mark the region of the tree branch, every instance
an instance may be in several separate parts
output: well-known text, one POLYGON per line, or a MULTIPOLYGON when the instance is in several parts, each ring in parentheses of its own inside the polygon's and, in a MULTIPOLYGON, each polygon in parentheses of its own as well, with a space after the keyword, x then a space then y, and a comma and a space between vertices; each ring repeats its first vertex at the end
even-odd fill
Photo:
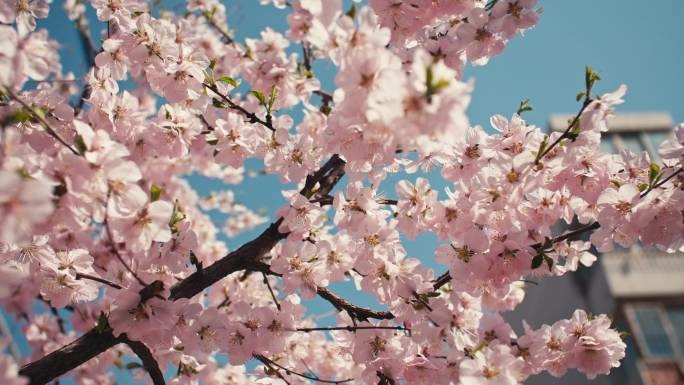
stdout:
POLYGON ((4 88, 4 90, 10 98, 16 101, 24 107, 31 115, 34 119, 38 121, 48 134, 54 138, 68 149, 75 155, 79 155, 78 151, 69 144, 50 126, 44 118, 33 109, 33 107, 28 104, 18 96, 9 88, 4 88))
MULTIPOLYGON (((593 222, 562 234, 550 240, 551 244, 555 244, 586 232, 596 230, 602 226, 597 222, 593 222)), ((681 167, 667 177, 652 186, 640 194, 640 199, 645 197, 650 192, 662 186, 679 174, 684 171, 684 168, 681 167)), ((448 271, 438 277, 433 284, 434 290, 436 291, 449 282, 451 278, 448 271)), ((539 251, 542 246, 541 242, 530 246, 539 251)))
POLYGON ((76 279, 86 279, 102 283, 116 289, 122 289, 122 286, 107 280, 106 279, 91 275, 77 272, 76 275, 76 279))
POLYGON ((115 338, 111 331, 100 332, 97 328, 93 328, 71 343, 21 368, 19 374, 28 378, 30 385, 43 385, 79 366, 121 342, 118 338, 115 338))
POLYGON ((402 326, 338 326, 336 327, 321 327, 301 328, 297 328, 296 331, 299 332, 327 331, 336 331, 340 330, 354 332, 360 330, 390 330, 407 331, 411 330, 402 326))
POLYGON ((105 210, 104 225, 107 237, 111 246, 111 249, 115 256, 128 272, 137 280, 140 285, 145 286, 147 285, 131 268, 125 261, 122 257, 115 242, 109 225, 108 216, 108 211, 110 196, 110 191, 108 190, 106 199, 105 210))
MULTIPOLYGON (((267 272, 267 266, 259 259, 278 242, 288 236, 277 231, 282 219, 278 219, 259 236, 201 271, 193 273, 172 287, 168 300, 176 300, 180 298, 190 298, 212 285, 219 280, 237 271, 248 270, 267 272)), ((20 374, 29 378, 31 385, 44 384, 79 366, 122 341, 114 337, 110 330, 102 331, 95 327, 73 342, 21 368, 20 374)), ((305 185, 300 191, 302 195, 312 198, 328 194, 344 174, 345 161, 334 154, 318 171, 307 177, 305 185), (314 189, 318 184, 318 189, 314 189)), ((140 292, 141 302, 159 294, 163 286, 162 282, 155 281, 143 288, 140 292)))
POLYGON ((377 371, 376 373, 379 379, 378 385, 395 385, 395 383, 394 379, 390 378, 380 371, 377 371))
POLYGON ((357 306, 327 289, 322 287, 317 287, 317 294, 332 304, 337 309, 341 311, 343 310, 347 312, 351 317, 364 322, 370 318, 379 319, 392 319, 396 317, 391 312, 385 311, 377 311, 357 306))
MULTIPOLYGON (((323 383, 335 384, 339 384, 348 382, 353 381, 353 379, 337 380, 327 380, 319 378, 316 376, 299 373, 287 368, 280 365, 274 361, 260 354, 255 354, 254 357, 266 365, 272 370, 273 370, 272 366, 274 366, 285 371, 287 374, 291 374, 310 380, 323 383)), ((280 378, 287 382, 283 377, 280 378)))
POLYGON ((277 299, 275 294, 271 286, 267 276, 265 272, 261 271, 262 275, 264 284, 266 285, 273 300, 277 309, 280 311, 281 310, 281 306, 277 299))
POLYGON ((130 340, 124 335, 122 335, 122 342, 128 345, 135 354, 141 359, 143 366, 150 376, 154 385, 165 385, 163 374, 156 360, 147 346, 143 342, 130 340))
POLYGON ((230 108, 239 112, 247 118, 248 118, 250 123, 258 123, 262 125, 272 131, 276 131, 272 124, 260 118, 254 113, 247 110, 245 108, 234 102, 227 96, 222 94, 215 85, 211 85, 205 82, 203 86, 210 90, 215 94, 221 98, 230 108))
POLYGON ((204 17, 211 26, 222 35, 223 39, 226 44, 233 44, 234 40, 232 36, 221 26, 220 26, 208 12, 204 12, 203 15, 204 17))

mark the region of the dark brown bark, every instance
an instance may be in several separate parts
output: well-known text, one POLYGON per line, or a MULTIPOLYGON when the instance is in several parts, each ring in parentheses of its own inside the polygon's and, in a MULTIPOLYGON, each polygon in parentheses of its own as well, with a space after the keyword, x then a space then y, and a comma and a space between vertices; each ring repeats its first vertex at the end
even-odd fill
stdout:
POLYGON ((147 346, 143 343, 139 341, 131 341, 126 338, 123 342, 127 344, 134 353, 141 359, 143 366, 150 376, 154 385, 165 385, 163 374, 156 360, 147 346))
POLYGON ((100 333, 95 327, 71 343, 23 367, 20 371, 20 375, 28 377, 31 385, 40 385, 45 384, 79 366, 103 352, 122 342, 120 339, 114 337, 110 330, 100 333))
POLYGON ((396 317, 391 312, 385 311, 377 311, 357 306, 325 288, 319 287, 317 290, 317 294, 331 303, 337 309, 341 311, 344 310, 353 318, 362 321, 368 320, 369 318, 378 319, 392 319, 396 317))

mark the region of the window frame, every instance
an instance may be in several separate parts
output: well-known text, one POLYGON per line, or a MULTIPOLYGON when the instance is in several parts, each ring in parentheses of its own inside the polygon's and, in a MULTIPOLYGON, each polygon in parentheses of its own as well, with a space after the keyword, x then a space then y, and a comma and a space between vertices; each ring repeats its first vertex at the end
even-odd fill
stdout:
POLYGON ((664 303, 659 301, 635 301, 624 305, 624 314, 633 337, 637 344, 637 348, 641 359, 651 363, 675 363, 680 366, 680 370, 684 369, 684 346, 680 346, 680 339, 676 332, 668 315, 666 309, 668 307, 683 307, 680 305, 668 306, 664 303), (636 317, 636 310, 640 308, 652 309, 656 310, 673 352, 673 357, 660 357, 652 355, 648 346, 647 340, 636 317))

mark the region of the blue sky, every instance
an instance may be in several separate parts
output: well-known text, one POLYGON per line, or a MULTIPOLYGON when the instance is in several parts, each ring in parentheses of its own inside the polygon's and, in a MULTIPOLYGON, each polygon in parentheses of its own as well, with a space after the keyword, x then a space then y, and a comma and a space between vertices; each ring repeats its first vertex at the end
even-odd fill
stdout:
MULTIPOLYGON (((680 16, 684 14, 684 0, 665 0, 650 2, 631 0, 540 0, 544 12, 537 27, 510 42, 503 54, 492 59, 487 66, 466 68, 465 79, 475 79, 475 89, 469 111, 471 123, 487 126, 490 115, 499 113, 510 117, 522 99, 530 99, 535 111, 526 113, 525 119, 539 126, 545 126, 549 115, 558 112, 575 112, 579 106, 573 97, 583 88, 583 67, 588 64, 601 74, 602 80, 594 89, 600 93, 611 91, 624 82, 629 88, 625 103, 617 111, 665 111, 670 113, 676 122, 684 121, 684 105, 681 93, 684 88, 684 75, 682 71, 684 27, 680 16)), ((236 30, 237 40, 256 36, 267 26, 283 32, 287 27, 285 18, 289 11, 260 6, 257 0, 224 1, 228 11, 230 27, 236 30)), ((85 72, 85 63, 76 33, 61 7, 61 1, 53 1, 50 18, 39 22, 39 28, 47 28, 51 36, 61 44, 64 69, 80 76, 85 72)), ((235 190, 237 199, 254 209, 261 209, 271 215, 283 202, 280 192, 282 187, 276 177, 261 176, 247 179, 243 185, 229 187, 235 190)), ((434 237, 427 235, 406 244, 410 256, 431 257, 435 242, 434 237)), ((224 187, 221 182, 192 177, 191 182, 201 195, 224 187)), ((329 64, 317 63, 314 68, 326 88, 331 89, 334 68, 329 64)), ((231 250, 260 232, 261 227, 228 241, 231 250)), ((89 6, 93 35, 97 37, 102 26, 89 6)), ((351 298, 356 302, 368 306, 375 306, 371 297, 362 295, 351 298)), ((311 307, 321 313, 331 309, 329 305, 318 302, 311 307)), ((181 1, 161 1, 161 7, 172 8, 181 1)), ((340 286, 338 292, 351 295, 349 288, 340 286)), ((130 378, 120 377, 120 383, 130 383, 130 378)), ((259 167, 259 162, 248 162, 254 169, 259 167)), ((386 191, 392 197, 394 191, 386 191)))

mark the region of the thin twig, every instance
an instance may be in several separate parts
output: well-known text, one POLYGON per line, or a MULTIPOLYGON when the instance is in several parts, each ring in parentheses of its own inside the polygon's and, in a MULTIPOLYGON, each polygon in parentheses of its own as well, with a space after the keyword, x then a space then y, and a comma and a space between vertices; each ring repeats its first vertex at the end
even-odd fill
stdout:
POLYGON ((211 26, 221 34, 226 44, 231 44, 235 43, 233 38, 222 26, 218 25, 214 19, 214 18, 205 13, 203 15, 204 17, 211 26))
POLYGON ((108 216, 108 209, 110 197, 110 191, 108 191, 107 196, 107 200, 105 206, 105 210, 104 225, 105 229, 111 248, 111 249, 116 257, 129 273, 143 286, 148 286, 131 268, 125 261, 120 254, 118 247, 114 241, 112 233, 109 225, 108 216))
POLYGON ((283 370, 288 374, 292 374, 300 377, 314 381, 325 383, 334 384, 338 384, 353 381, 353 379, 337 380, 328 380, 322 379, 316 376, 299 373, 287 368, 280 365, 274 361, 264 356, 259 354, 255 354, 254 357, 262 362, 267 361, 271 365, 275 366, 283 370))
POLYGON ((9 88, 4 89, 10 98, 16 101, 24 107, 31 115, 35 119, 41 124, 47 133, 71 151, 74 155, 79 155, 78 151, 70 145, 62 138, 57 133, 47 122, 47 121, 34 110, 33 107, 28 104, 18 96, 9 88))
MULTIPOLYGON (((576 229, 569 231, 550 240, 550 244, 555 244, 589 231, 596 230, 602 226, 597 222, 593 222, 582 226, 576 229)), ((684 168, 680 168, 664 179, 655 184, 651 187, 640 194, 640 199, 643 199, 647 194, 655 189, 660 187, 682 172, 684 168)), ((443 286, 451 280, 451 277, 448 271, 441 275, 434 281, 433 286, 435 291, 443 286)), ((543 246, 540 242, 531 246, 532 247, 538 250, 543 246)))
POLYGON ((300 328, 294 329, 298 332, 328 331, 347 331, 354 332, 360 330, 390 330, 407 331, 411 330, 402 326, 338 326, 336 327, 318 327, 304 328, 300 328))
POLYGON ((281 306, 278 301, 272 288, 265 272, 262 272, 263 280, 263 281, 266 285, 276 306, 279 311, 281 310, 281 306))
POLYGON ((64 320, 61 316, 58 311, 58 309, 53 306, 52 305, 50 301, 41 295, 38 295, 37 298, 45 304, 53 315, 57 321, 58 327, 61 333, 64 334, 66 333, 66 330, 64 326, 65 322, 64 320))
POLYGON ((377 371, 376 373, 379 379, 378 385, 395 385, 395 383, 394 379, 390 378, 380 371, 377 371))
MULTIPOLYGON (((77 31, 78 31, 88 68, 92 68, 94 64, 94 60, 97 50, 91 36, 88 26, 86 17, 82 14, 75 22, 77 31)), ((85 83, 77 104, 74 109, 76 116, 82 110, 85 103, 85 99, 89 97, 91 92, 91 88, 89 84, 85 83)), ((107 38, 109 38, 109 22, 107 22, 107 38)))
POLYGON ((566 136, 573 128, 576 125, 582 114, 590 103, 594 100, 587 96, 584 100, 582 107, 568 125, 561 135, 549 146, 540 154, 538 154, 535 160, 534 164, 537 165, 541 159, 551 152, 553 148, 557 146, 566 136))
POLYGON ((76 279, 86 279, 102 283, 116 289, 122 289, 122 286, 102 278, 83 273, 77 272, 76 275, 76 279))
POLYGON ((398 201, 393 199, 388 199, 381 198, 376 201, 380 204, 389 205, 397 205, 398 203, 398 201))
POLYGON ((80 15, 75 22, 76 27, 79 33, 79 36, 81 40, 85 58, 89 67, 92 67, 94 64, 94 58, 96 54, 97 50, 91 36, 88 26, 87 20, 84 15, 80 15))
POLYGON ((662 180, 650 187, 646 190, 640 194, 640 198, 642 198, 646 196, 649 192, 663 185, 680 173, 684 170, 684 167, 680 167, 679 169, 675 171, 670 175, 666 178, 662 180))
POLYGON ((149 349, 145 344, 139 341, 133 341, 124 336, 123 342, 128 345, 135 354, 141 359, 143 366, 150 376, 154 385, 165 385, 164 377, 158 363, 149 349))
POLYGON ((272 124, 260 118, 254 113, 247 110, 245 108, 234 102, 227 96, 222 94, 215 85, 211 85, 205 82, 203 86, 210 90, 220 97, 223 101, 227 103, 230 108, 239 112, 249 119, 249 123, 258 123, 262 125, 270 130, 275 132, 275 129, 272 124))
POLYGON ((16 362, 20 362, 21 358, 22 358, 18 348, 15 340, 12 336, 11 329, 10 331, 9 325, 4 315, 0 312, 0 334, 5 340, 9 342, 8 345, 8 349, 10 353, 16 362))
POLYGON ((277 368, 274 368, 271 364, 272 361, 268 359, 265 356, 257 354, 253 356, 265 365, 270 371, 270 372, 274 373, 283 381, 288 385, 291 385, 289 381, 286 379, 284 377, 277 368))
POLYGON ((311 50, 311 48, 308 42, 303 42, 302 44, 303 58, 303 64, 305 69, 310 73, 312 72, 311 50))
POLYGON ((327 288, 319 287, 317 289, 317 294, 332 304, 337 309, 341 311, 344 310, 353 318, 364 321, 370 318, 379 319, 392 319, 396 317, 391 312, 385 311, 377 311, 361 307, 351 303, 345 299, 330 291, 327 288))
POLYGON ((61 316, 56 308, 50 305, 49 306, 51 312, 55 317, 57 321, 58 327, 60 331, 62 334, 66 334, 66 330, 64 325, 65 323, 64 319, 61 316))

